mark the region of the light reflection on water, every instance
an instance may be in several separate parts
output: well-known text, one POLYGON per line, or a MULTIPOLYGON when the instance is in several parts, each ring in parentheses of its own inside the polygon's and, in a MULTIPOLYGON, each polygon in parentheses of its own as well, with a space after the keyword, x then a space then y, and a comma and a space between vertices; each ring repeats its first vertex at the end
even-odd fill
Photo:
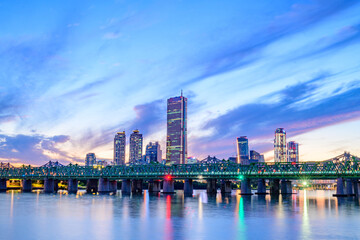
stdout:
POLYGON ((360 218, 359 198, 347 198, 339 199, 332 197, 333 191, 300 191, 296 194, 285 196, 240 196, 238 191, 233 191, 231 195, 223 195, 219 193, 215 196, 207 195, 204 190, 195 190, 193 197, 184 197, 182 190, 172 195, 150 194, 146 191, 141 195, 123 196, 120 191, 115 196, 95 195, 88 195, 81 191, 76 195, 69 195, 64 191, 57 194, 44 194, 39 192, 23 193, 12 191, 0 194, 0 225, 1 239, 137 239, 259 239, 263 238, 272 239, 350 239, 359 238, 358 225, 360 218))

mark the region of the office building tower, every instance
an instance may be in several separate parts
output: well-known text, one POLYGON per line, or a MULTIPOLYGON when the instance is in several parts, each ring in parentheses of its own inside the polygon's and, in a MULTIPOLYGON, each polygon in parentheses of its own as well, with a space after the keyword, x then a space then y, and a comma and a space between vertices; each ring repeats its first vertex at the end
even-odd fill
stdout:
POLYGON ((259 162, 265 162, 264 157, 263 153, 262 155, 261 153, 259 160, 259 162))
POLYGON ((260 162, 261 154, 254 150, 250 150, 250 158, 249 163, 256 163, 260 162))
POLYGON ((96 158, 95 153, 87 153, 86 155, 85 162, 85 166, 92 166, 96 165, 96 158))
POLYGON ((184 164, 187 157, 187 98, 181 96, 168 99, 167 102, 167 132, 166 159, 167 163, 174 164, 184 164))
POLYGON ((249 164, 249 151, 248 140, 246 136, 242 136, 237 138, 237 163, 244 164, 249 164))
POLYGON ((285 162, 287 161, 286 154, 286 133, 284 129, 282 128, 277 128, 275 132, 274 147, 274 161, 277 162, 285 162))
POLYGON ((157 142, 154 143, 150 142, 146 147, 145 160, 148 163, 162 163, 162 152, 160 146, 161 145, 157 142))
POLYGON ((299 150, 298 143, 294 141, 289 141, 287 145, 287 152, 288 162, 299 162, 299 150))
POLYGON ((237 163, 237 157, 229 157, 228 160, 228 162, 235 163, 237 163))
POLYGON ((114 164, 117 165, 124 165, 125 163, 125 154, 126 138, 125 131, 121 132, 119 132, 115 135, 114 142, 114 164))
POLYGON ((129 161, 130 163, 134 163, 141 160, 142 158, 143 139, 142 134, 140 134, 138 130, 134 130, 132 134, 130 136, 130 150, 129 161))

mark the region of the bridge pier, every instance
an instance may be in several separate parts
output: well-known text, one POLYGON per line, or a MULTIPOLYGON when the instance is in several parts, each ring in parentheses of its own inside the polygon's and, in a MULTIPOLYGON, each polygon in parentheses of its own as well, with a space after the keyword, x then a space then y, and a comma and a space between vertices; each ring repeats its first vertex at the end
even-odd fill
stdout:
POLYGON ((0 192, 6 192, 7 188, 7 179, 0 179, 0 192))
POLYGON ((353 187, 355 196, 359 197, 360 193, 360 183, 358 179, 354 179, 356 180, 353 180, 353 187))
POLYGON ((252 195, 251 188, 251 183, 250 179, 246 179, 245 177, 245 179, 241 181, 241 191, 240 195, 252 195))
POLYGON ((273 195, 279 195, 280 193, 280 181, 279 179, 275 179, 271 181, 270 186, 270 194, 273 195))
POLYGON ((282 180, 281 183, 281 194, 292 194, 292 185, 291 181, 287 180, 282 180))
POLYGON ((68 189, 67 187, 68 194, 76 194, 78 190, 78 180, 76 179, 68 179, 68 189))
POLYGON ((30 179, 23 179, 21 182, 22 187, 22 191, 25 192, 31 192, 32 190, 32 180, 30 179))
POLYGON ((345 194, 344 187, 344 179, 340 177, 340 178, 337 179, 337 181, 336 194, 333 194, 333 196, 340 197, 348 196, 345 194))
POLYGON ((87 182, 86 192, 89 193, 97 193, 98 191, 98 179, 88 179, 87 182))
POLYGON ((351 179, 346 179, 346 194, 349 196, 354 196, 353 187, 353 180, 351 179))
POLYGON ((55 191, 55 180, 50 178, 45 178, 44 181, 44 193, 54 193, 55 191))
POLYGON ((210 194, 216 194, 217 192, 217 179, 208 179, 207 182, 207 193, 210 194))
POLYGON ((186 179, 184 182, 184 195, 191 196, 193 195, 193 179, 186 179))
POLYGON ((231 185, 231 181, 227 180, 222 180, 221 183, 221 193, 224 194, 230 194, 232 190, 231 185))
POLYGON ((171 194, 175 193, 174 188, 174 180, 172 179, 164 179, 163 184, 163 193, 170 194, 171 194))
POLYGON ((142 192, 142 186, 143 180, 139 179, 136 179, 132 180, 131 192, 133 193, 137 193, 141 194, 142 192))
POLYGON ((125 179, 121 181, 123 182, 122 183, 121 190, 122 194, 130 194, 131 192, 131 188, 132 190, 131 186, 132 184, 130 183, 132 183, 130 179, 125 179))
POLYGON ((157 193, 161 191, 160 181, 158 180, 150 180, 148 184, 148 192, 151 193, 157 193))
POLYGON ((109 184, 109 180, 105 178, 100 178, 98 182, 98 193, 101 194, 106 194, 110 192, 109 184))
POLYGON ((115 180, 110 180, 109 183, 109 192, 111 193, 115 193, 116 195, 117 189, 117 181, 115 180))
POLYGON ((259 195, 265 195, 267 194, 266 190, 266 186, 265 179, 259 179, 258 182, 258 188, 256 194, 259 195))

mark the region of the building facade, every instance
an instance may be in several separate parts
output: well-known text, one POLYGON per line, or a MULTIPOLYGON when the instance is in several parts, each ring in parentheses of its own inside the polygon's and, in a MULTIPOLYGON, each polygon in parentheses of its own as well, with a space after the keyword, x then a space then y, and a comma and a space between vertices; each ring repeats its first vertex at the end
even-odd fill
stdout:
POLYGON ((286 133, 284 129, 282 128, 277 128, 275 132, 274 147, 274 161, 277 162, 285 162, 287 161, 286 144, 286 133))
POLYGON ((96 165, 96 158, 95 153, 87 153, 86 155, 85 162, 85 166, 92 166, 96 165))
POLYGON ((170 164, 185 164, 187 157, 187 98, 182 96, 178 97, 171 98, 167 100, 167 124, 166 157, 166 162, 170 164))
POLYGON ((242 136, 237 138, 237 163, 244 164, 249 164, 249 150, 248 139, 246 136, 242 136))
POLYGON ((256 151, 254 150, 250 150, 250 158, 249 163, 256 163, 260 162, 261 158, 262 155, 256 151))
POLYGON ((162 163, 162 153, 160 145, 158 142, 152 143, 154 142, 150 142, 146 147, 145 160, 148 163, 162 163))
POLYGON ((125 156, 126 138, 125 131, 121 132, 119 132, 115 135, 114 142, 114 164, 117 165, 124 165, 125 163, 125 156))
POLYGON ((134 130, 132 134, 130 136, 130 150, 129 161, 130 163, 134 163, 141 160, 142 158, 143 141, 143 137, 142 134, 140 134, 138 130, 134 130))
POLYGON ((195 157, 188 157, 187 160, 186 164, 197 164, 198 163, 198 159, 195 157))
POLYGON ((288 162, 299 162, 299 145, 298 143, 294 141, 289 141, 287 145, 287 152, 288 162))

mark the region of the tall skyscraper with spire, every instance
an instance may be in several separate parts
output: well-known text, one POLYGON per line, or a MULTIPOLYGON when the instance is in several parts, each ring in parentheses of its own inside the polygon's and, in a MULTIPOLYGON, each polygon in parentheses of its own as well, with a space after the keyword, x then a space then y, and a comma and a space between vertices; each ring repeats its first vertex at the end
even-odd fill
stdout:
POLYGON ((167 101, 167 125, 166 158, 166 162, 173 164, 186 164, 185 160, 187 159, 187 98, 184 97, 181 91, 181 96, 177 97, 169 98, 167 101))
POLYGON ((277 162, 285 162, 287 161, 286 144, 286 133, 284 129, 282 128, 277 128, 275 132, 274 147, 274 161, 277 162))
POLYGON ((132 134, 130 136, 130 157, 129 161, 130 163, 134 163, 142 159, 143 138, 142 134, 140 134, 138 130, 134 130, 132 134))
POLYGON ((126 138, 125 131, 121 132, 119 132, 115 135, 114 142, 114 164, 117 165, 124 165, 125 163, 125 154, 126 138))

